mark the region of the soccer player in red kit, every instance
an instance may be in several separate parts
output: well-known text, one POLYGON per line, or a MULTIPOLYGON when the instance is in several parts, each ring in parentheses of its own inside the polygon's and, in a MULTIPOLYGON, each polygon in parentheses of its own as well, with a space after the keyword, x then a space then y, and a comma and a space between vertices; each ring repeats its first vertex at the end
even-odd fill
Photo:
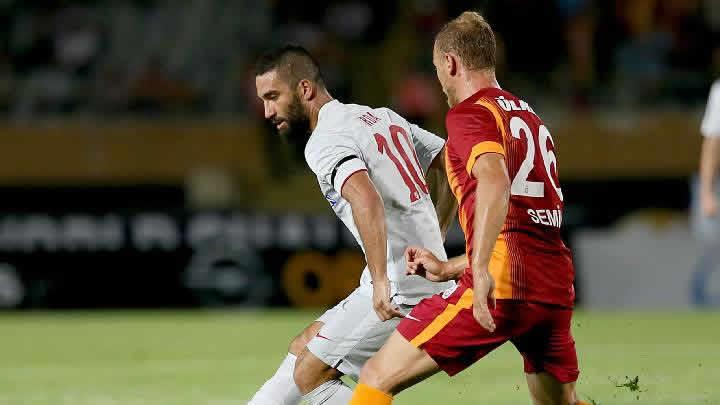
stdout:
POLYGON ((443 262, 421 247, 409 247, 406 252, 409 273, 422 275, 434 281, 460 279, 456 287, 422 301, 401 323, 382 349, 364 365, 351 405, 390 405, 393 395, 442 370, 452 377, 509 340, 524 358, 524 368, 531 397, 536 405, 577 405, 585 403, 577 398, 574 385, 579 373, 574 341, 571 334, 571 322, 574 300, 574 269, 570 252, 561 240, 563 197, 558 178, 556 157, 550 132, 528 103, 499 87, 495 77, 495 40, 493 30, 479 13, 465 12, 442 29, 435 39, 433 58, 439 80, 451 106, 447 116, 446 168, 449 182, 459 204, 459 220, 466 238, 466 255, 443 262))

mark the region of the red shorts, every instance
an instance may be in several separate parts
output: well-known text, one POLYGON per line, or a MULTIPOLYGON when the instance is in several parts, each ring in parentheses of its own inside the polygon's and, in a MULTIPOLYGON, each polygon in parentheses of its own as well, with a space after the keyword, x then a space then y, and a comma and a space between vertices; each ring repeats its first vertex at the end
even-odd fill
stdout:
POLYGON ((472 309, 473 291, 459 283, 456 289, 446 292, 446 298, 439 294, 421 301, 406 318, 402 320, 397 329, 410 343, 428 353, 448 375, 452 376, 465 369, 496 348, 508 341, 512 342, 524 358, 524 368, 526 373, 546 372, 562 383, 576 382, 579 374, 575 345, 571 332, 572 309, 545 304, 512 300, 497 300, 496 308, 491 310, 497 329, 492 333, 480 326, 474 318, 472 309))

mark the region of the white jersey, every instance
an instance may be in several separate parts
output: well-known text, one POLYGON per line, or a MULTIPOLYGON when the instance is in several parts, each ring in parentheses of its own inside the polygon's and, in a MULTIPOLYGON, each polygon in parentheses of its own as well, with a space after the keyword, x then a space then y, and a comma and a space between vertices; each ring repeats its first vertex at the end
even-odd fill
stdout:
POLYGON ((706 137, 720 137, 720 80, 717 80, 712 86, 710 92, 705 112, 701 126, 701 133, 706 137))
MULTIPOLYGON (((452 286, 454 282, 434 283, 421 277, 406 275, 405 248, 410 245, 425 247, 431 251, 441 260, 447 260, 436 212, 425 183, 424 173, 445 144, 443 139, 408 122, 390 109, 347 104, 334 100, 320 108, 317 125, 305 148, 305 159, 317 177, 321 191, 334 210, 364 250, 363 244, 354 221, 350 204, 341 195, 342 186, 351 175, 365 169, 384 202, 387 237, 387 272, 395 302, 413 305, 422 299, 452 286)), ((372 295, 371 276, 366 266, 361 277, 360 290, 372 295)))

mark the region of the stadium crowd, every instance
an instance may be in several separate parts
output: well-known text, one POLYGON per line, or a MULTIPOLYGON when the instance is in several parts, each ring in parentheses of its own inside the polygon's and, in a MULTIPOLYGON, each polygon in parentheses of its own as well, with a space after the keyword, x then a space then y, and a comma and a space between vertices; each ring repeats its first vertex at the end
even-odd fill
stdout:
POLYGON ((273 45, 292 40, 305 46, 320 58, 330 88, 338 98, 373 104, 390 103, 403 114, 419 122, 443 114, 444 102, 436 86, 428 50, 434 34, 447 19, 470 7, 482 10, 499 32, 500 65, 498 75, 502 84, 520 91, 536 103, 583 110, 598 108, 699 106, 704 102, 711 80, 720 70, 720 3, 710 0, 546 0, 464 1, 418 0, 396 1, 360 0, 301 2, 246 0, 191 0, 179 5, 173 0, 45 0, 41 1, 1 0, 0 5, 0 110, 12 119, 62 115, 215 115, 252 116, 258 112, 252 80, 252 64, 259 53, 273 45))

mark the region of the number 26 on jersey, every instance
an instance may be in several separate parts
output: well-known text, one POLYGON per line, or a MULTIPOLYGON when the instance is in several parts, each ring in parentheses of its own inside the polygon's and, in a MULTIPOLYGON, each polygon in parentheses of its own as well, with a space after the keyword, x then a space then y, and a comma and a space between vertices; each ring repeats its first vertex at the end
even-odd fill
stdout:
MULTIPOLYGON (((541 198, 545 196, 545 182, 529 181, 528 178, 534 168, 535 158, 535 137, 527 123, 521 117, 512 117, 510 121, 510 130, 513 138, 520 139, 524 136, 527 141, 527 149, 525 158, 511 183, 511 194, 516 195, 530 197, 541 198)), ((546 175, 550 185, 554 190, 562 202, 563 196, 562 191, 557 180, 557 160, 554 151, 548 147, 548 140, 553 149, 555 147, 550 133, 545 125, 540 125, 538 132, 538 143, 546 175), (555 171, 551 170, 553 165, 555 166, 555 171)))

